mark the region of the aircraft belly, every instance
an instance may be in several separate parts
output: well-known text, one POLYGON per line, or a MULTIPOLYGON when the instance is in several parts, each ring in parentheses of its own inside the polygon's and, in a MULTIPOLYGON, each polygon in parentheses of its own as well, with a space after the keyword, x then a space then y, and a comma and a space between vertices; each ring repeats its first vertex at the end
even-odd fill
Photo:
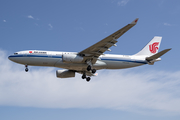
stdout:
POLYGON ((25 64, 35 66, 54 66, 54 65, 59 59, 58 58, 44 57, 22 57, 20 58, 19 56, 18 60, 15 61, 21 64, 25 64))
POLYGON ((100 60, 97 60, 95 64, 94 63, 93 68, 98 69, 106 69, 107 65, 106 63, 100 60))
MULTIPOLYGON (((84 63, 66 63, 62 61, 62 59, 58 61, 55 65, 55 67, 57 67, 61 68, 74 70, 81 71, 86 71, 87 69, 88 64, 84 63)), ((101 69, 105 69, 106 67, 106 63, 105 63, 101 61, 97 61, 93 66, 93 68, 98 70, 101 69)))
POLYGON ((120 61, 106 61, 107 67, 106 69, 121 69, 133 67, 142 65, 143 64, 130 62, 120 61))
POLYGON ((64 68, 64 69, 77 70, 86 70, 87 66, 87 64, 75 63, 67 63, 62 61, 62 59, 61 59, 57 61, 55 65, 55 67, 64 68))
POLYGON ((50 57, 46 58, 31 58, 31 63, 35 65, 49 66, 54 66, 55 64, 59 59, 57 58, 53 58, 50 57))

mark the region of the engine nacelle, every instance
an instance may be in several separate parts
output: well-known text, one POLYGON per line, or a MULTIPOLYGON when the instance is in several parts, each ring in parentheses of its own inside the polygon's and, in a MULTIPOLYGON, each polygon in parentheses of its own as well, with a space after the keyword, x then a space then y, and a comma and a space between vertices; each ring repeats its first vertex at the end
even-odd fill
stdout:
POLYGON ((63 54, 62 58, 63 62, 75 63, 79 63, 83 61, 83 57, 79 56, 80 55, 70 54, 63 54))
POLYGON ((59 78, 64 78, 75 77, 75 72, 74 71, 64 70, 57 70, 56 72, 56 76, 59 78))

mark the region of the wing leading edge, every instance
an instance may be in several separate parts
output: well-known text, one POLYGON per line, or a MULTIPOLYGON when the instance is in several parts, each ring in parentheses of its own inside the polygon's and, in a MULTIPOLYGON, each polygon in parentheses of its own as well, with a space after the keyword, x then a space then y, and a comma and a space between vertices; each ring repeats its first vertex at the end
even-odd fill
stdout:
POLYGON ((84 62, 88 59, 92 59, 92 62, 95 63, 98 57, 104 53, 106 51, 110 51, 110 49, 109 48, 113 46, 116 46, 117 41, 118 43, 117 39, 130 29, 135 25, 136 25, 136 24, 138 20, 138 19, 137 17, 134 21, 124 27, 110 35, 102 40, 93 45, 82 51, 78 53, 80 55, 84 57, 84 62))

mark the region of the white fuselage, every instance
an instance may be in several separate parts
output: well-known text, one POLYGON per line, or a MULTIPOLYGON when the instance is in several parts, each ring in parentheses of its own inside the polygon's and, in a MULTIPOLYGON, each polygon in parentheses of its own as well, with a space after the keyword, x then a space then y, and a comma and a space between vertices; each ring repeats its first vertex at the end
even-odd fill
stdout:
MULTIPOLYGON (((74 54, 72 55, 77 55, 77 53, 75 52, 64 52, 46 51, 42 51, 33 50, 29 51, 22 51, 14 53, 14 55, 10 55, 9 58, 10 60, 20 64, 35 66, 46 66, 55 67, 73 70, 81 71, 86 70, 87 66, 89 66, 85 63, 83 63, 67 62, 63 61, 63 55, 68 55, 74 54)), ((99 57, 95 64, 93 64, 93 68, 97 69, 120 69, 134 67, 142 65, 147 64, 147 61, 145 60, 145 56, 140 56, 118 55, 108 54, 104 54, 99 57)))

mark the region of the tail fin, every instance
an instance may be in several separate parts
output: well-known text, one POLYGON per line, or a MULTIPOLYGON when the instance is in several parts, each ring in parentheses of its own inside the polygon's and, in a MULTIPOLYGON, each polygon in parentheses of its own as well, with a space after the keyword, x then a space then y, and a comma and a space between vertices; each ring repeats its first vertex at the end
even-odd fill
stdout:
POLYGON ((162 37, 155 36, 141 51, 134 55, 142 55, 151 56, 157 53, 158 53, 158 52, 160 45, 162 37))

